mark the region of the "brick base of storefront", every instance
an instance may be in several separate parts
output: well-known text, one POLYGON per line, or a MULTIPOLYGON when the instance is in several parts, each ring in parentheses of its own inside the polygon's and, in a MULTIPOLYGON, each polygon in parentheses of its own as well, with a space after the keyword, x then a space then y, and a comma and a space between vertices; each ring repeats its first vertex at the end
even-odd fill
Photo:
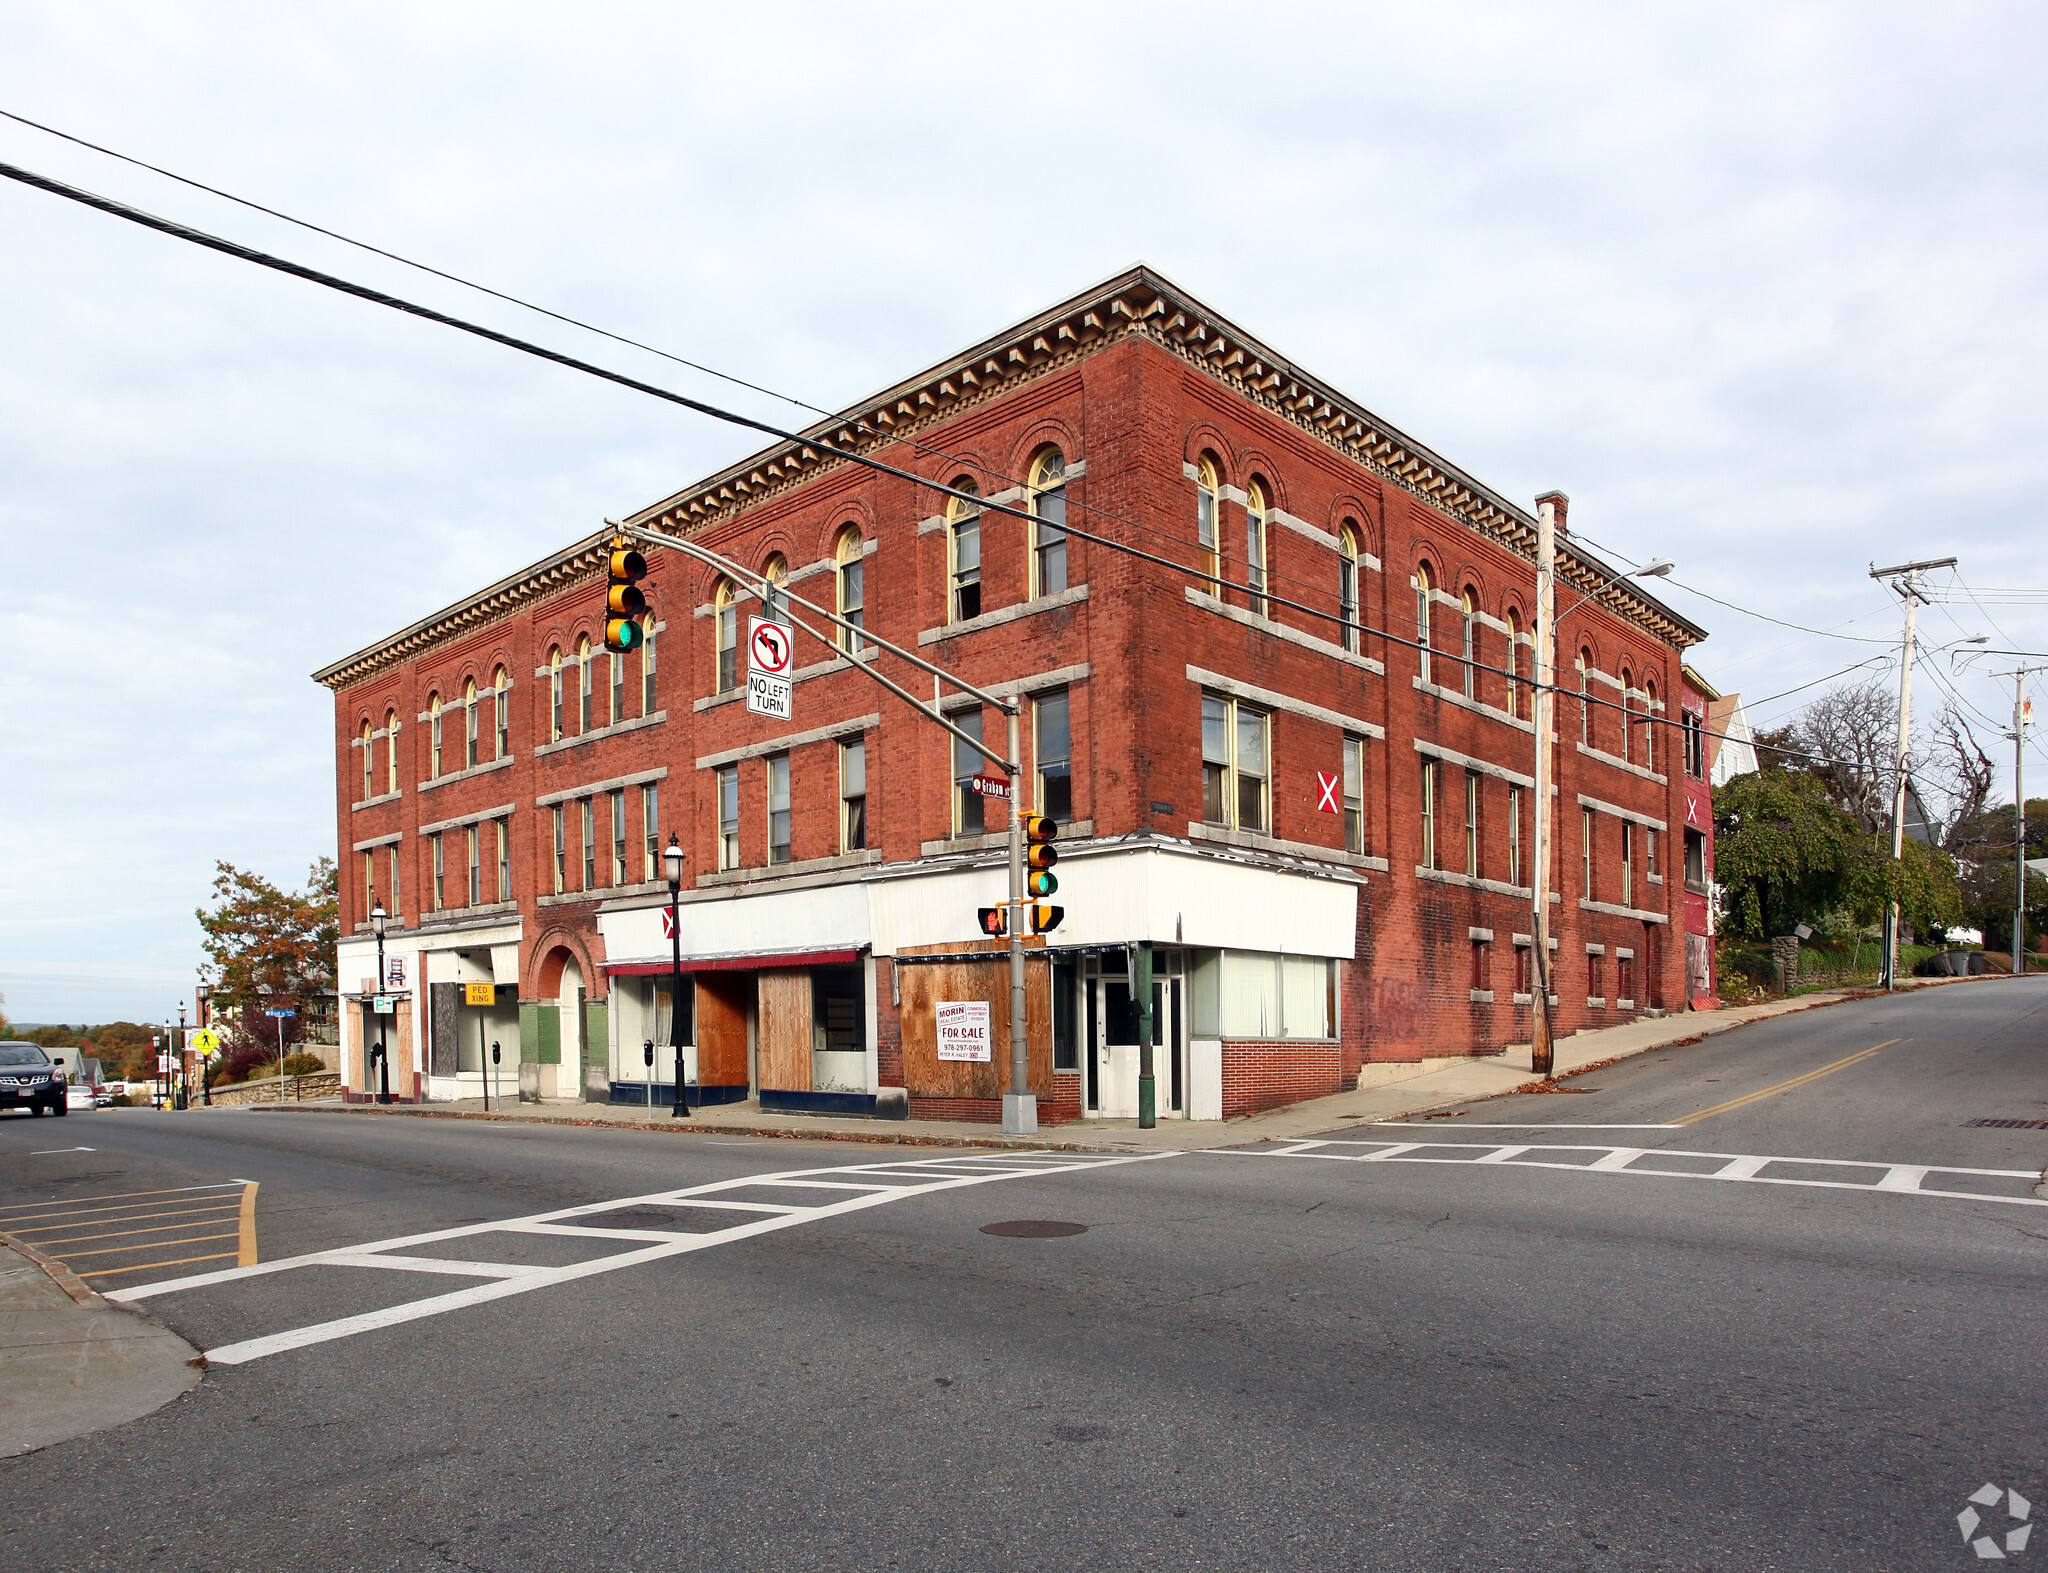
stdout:
POLYGON ((1223 1116, 1227 1119, 1343 1091, 1345 1087, 1342 1044, 1336 1041, 1225 1041, 1222 1046, 1223 1116))

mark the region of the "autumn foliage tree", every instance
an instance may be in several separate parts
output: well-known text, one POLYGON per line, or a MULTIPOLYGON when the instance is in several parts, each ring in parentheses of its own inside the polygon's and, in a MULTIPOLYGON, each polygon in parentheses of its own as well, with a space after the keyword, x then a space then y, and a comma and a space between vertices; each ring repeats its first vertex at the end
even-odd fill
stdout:
POLYGON ((276 1056, 278 1042, 275 1020, 263 1016, 266 1009, 292 1009, 297 1014, 283 1019, 286 1046, 303 1038, 309 1001, 333 990, 339 920, 335 863, 324 856, 313 865, 303 891, 287 892, 258 875, 219 861, 213 887, 215 906, 196 911, 215 978, 213 1007, 227 1038, 226 1065, 276 1056))

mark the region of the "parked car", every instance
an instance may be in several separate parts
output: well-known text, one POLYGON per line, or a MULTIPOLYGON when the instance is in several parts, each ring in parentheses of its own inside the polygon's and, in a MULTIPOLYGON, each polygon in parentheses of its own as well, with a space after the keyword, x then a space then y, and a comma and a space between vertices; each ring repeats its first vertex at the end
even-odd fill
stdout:
POLYGON ((108 1108, 113 1106, 117 1095, 112 1085, 103 1083, 94 1089, 96 1108, 108 1108))
POLYGON ((61 1116, 67 1113, 69 1101, 62 1057, 53 1059, 37 1044, 21 1042, 0 1042, 0 1108, 26 1108, 38 1115, 47 1112, 61 1116))

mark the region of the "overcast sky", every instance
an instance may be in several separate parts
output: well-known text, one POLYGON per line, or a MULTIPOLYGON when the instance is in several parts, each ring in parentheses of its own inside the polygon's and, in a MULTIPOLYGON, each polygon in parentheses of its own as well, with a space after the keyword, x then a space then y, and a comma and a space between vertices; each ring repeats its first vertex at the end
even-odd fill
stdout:
MULTIPOLYGON (((1868 565, 1955 554, 1969 585, 2040 589, 2044 386, 2043 13, 2007 3, 1804 5, 957 5, 81 4, 0 10, 0 107, 827 406, 849 402, 1141 258, 1511 498, 1568 490, 1574 530, 1635 559, 1672 555, 1683 583, 1774 617, 1851 636, 1897 638, 1896 608, 1868 565)), ((277 276, 0 180, 0 620, 11 677, 0 689, 0 988, 16 1021, 163 1017, 190 988, 214 859, 296 885, 335 841, 331 698, 307 673, 749 451, 744 436, 653 401, 277 276)), ((1 121, 0 158, 777 420, 791 412, 1 121)), ((1713 632, 1692 659, 1713 681, 1762 699, 1883 650, 1790 632, 1670 588, 1670 601, 1713 632)), ((1987 632, 1996 646, 2048 651, 2048 607, 1960 602, 1926 614, 1930 644, 1987 632)), ((2002 721, 2011 686, 1963 673, 1963 695, 2002 721)))

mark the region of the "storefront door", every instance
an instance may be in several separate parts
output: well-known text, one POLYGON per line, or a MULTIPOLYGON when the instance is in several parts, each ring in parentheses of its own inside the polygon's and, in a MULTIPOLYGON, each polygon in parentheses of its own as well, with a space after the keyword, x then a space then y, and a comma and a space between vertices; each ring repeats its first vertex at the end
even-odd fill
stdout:
MULTIPOLYGON (((1094 979, 1090 1014, 1093 1037, 1084 1082, 1085 1110, 1100 1118, 1137 1118, 1138 1111, 1140 1015, 1126 976, 1104 974, 1094 979)), ((1159 1118, 1186 1117, 1187 1065, 1182 978, 1155 975, 1152 985, 1155 1105, 1159 1118)))

